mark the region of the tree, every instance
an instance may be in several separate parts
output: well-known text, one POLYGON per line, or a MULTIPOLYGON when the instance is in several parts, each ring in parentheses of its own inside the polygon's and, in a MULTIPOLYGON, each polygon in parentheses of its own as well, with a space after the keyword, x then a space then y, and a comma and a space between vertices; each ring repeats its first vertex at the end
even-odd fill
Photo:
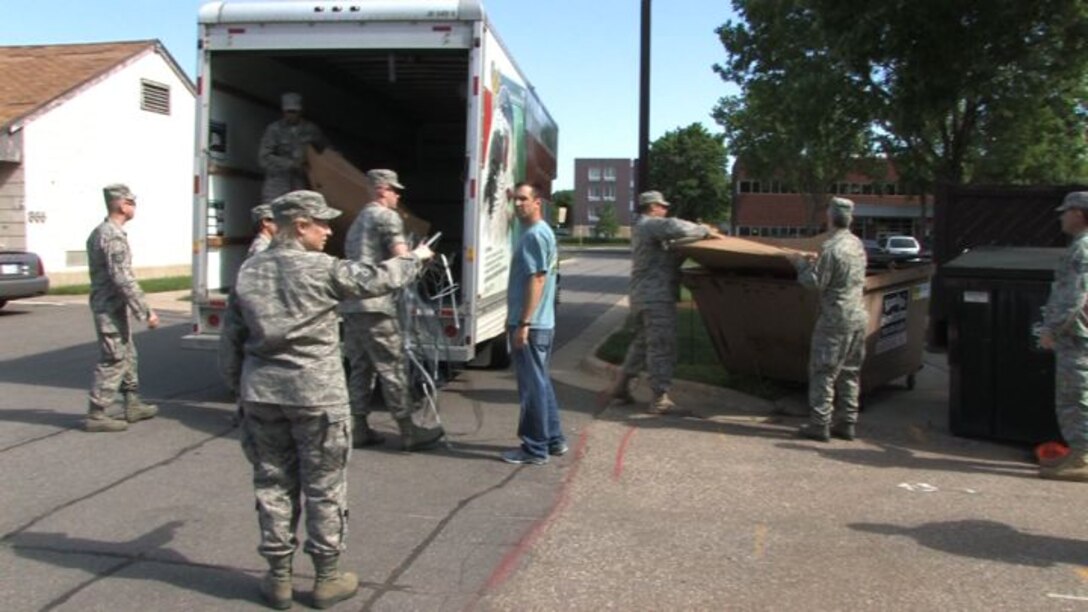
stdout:
POLYGON ((729 208, 729 182, 726 169, 727 157, 723 135, 712 135, 700 123, 694 123, 687 127, 676 129, 665 134, 651 144, 649 154, 651 188, 661 191, 672 206, 675 215, 687 219, 700 219, 707 222, 719 221, 727 215, 729 208))
POLYGON ((850 83, 846 68, 829 53, 813 51, 828 46, 811 7, 802 2, 733 2, 745 22, 729 22, 716 30, 730 60, 713 68, 721 77, 740 86, 741 94, 720 99, 712 116, 723 127, 731 149, 749 175, 777 179, 806 198, 806 225, 811 229, 819 227, 829 186, 858 166, 860 160, 871 159, 871 122, 865 95, 850 83))
POLYGON ((791 149, 807 153, 793 158, 802 167, 811 167, 816 159, 839 158, 856 144, 861 154, 875 149, 893 160, 906 183, 927 188, 935 181, 964 183, 979 179, 1012 182, 1075 180, 1084 176, 1086 118, 1084 73, 1088 65, 1088 4, 1082 0, 816 0, 732 0, 743 22, 725 24, 718 31, 729 60, 715 69, 725 79, 741 84, 741 96, 723 99, 715 115, 730 136, 731 147, 744 160, 750 151, 757 165, 773 160, 781 171, 789 171, 791 149), (836 145, 832 139, 837 133, 845 138, 836 145), (830 106, 840 115, 825 114, 830 106))
POLYGON ((551 200, 551 220, 553 226, 566 226, 571 224, 573 218, 574 204, 574 190, 562 190, 553 192, 551 200), (560 209, 567 209, 563 219, 563 223, 560 223, 560 209))
POLYGON ((599 236, 609 239, 613 238, 619 233, 619 223, 616 213, 612 204, 603 204, 597 208, 598 220, 596 224, 596 231, 599 236))

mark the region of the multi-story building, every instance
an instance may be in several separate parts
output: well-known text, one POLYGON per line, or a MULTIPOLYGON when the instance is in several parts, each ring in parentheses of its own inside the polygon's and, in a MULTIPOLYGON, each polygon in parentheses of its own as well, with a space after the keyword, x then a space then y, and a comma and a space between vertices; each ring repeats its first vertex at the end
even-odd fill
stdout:
MULTIPOLYGON (((862 172, 852 172, 828 187, 828 196, 840 195, 855 201, 854 230, 861 238, 875 240, 888 234, 911 235, 920 238, 929 236, 932 216, 932 200, 930 196, 908 194, 899 181, 899 175, 889 161, 882 176, 871 176, 862 172)), ((750 175, 739 161, 734 165, 732 229, 734 235, 747 236, 795 237, 817 232, 824 222, 823 207, 813 210, 808 197, 798 192, 796 188, 774 177, 758 177, 750 175)))
POLYGON ((593 236, 602 210, 606 206, 611 206, 614 212, 620 228, 619 237, 630 237, 630 227, 634 220, 637 195, 635 191, 635 179, 637 171, 637 160, 616 158, 588 159, 580 158, 575 160, 574 204, 573 217, 571 222, 572 236, 593 236))

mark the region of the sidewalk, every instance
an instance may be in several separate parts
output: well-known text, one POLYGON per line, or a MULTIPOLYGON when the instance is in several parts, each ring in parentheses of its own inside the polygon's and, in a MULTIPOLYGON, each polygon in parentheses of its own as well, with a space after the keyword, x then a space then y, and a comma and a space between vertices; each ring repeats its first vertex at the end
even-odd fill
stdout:
MULTIPOLYGON (((1088 596, 1088 529, 1081 510, 1088 497, 1088 486, 1039 480, 1025 448, 952 437, 947 428, 948 374, 943 355, 928 355, 913 391, 890 387, 873 393, 859 423, 859 441, 822 443, 799 440, 794 433, 803 418, 786 416, 769 402, 729 390, 678 382, 671 393, 679 404, 694 409, 698 418, 654 417, 644 413, 650 395, 644 384, 634 393, 641 403, 631 407, 609 406, 579 433, 573 446, 576 458, 552 509, 492 577, 488 593, 479 602, 480 609, 809 609, 1063 609, 1088 596)), ((604 315, 587 335, 555 355, 553 376, 558 383, 594 390, 607 383, 591 350, 621 323, 627 311, 621 303, 604 315)))

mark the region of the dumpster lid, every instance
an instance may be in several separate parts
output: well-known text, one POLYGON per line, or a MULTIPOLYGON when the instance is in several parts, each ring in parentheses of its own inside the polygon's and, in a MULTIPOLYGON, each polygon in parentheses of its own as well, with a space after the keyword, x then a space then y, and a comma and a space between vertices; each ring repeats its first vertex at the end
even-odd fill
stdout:
POLYGON ((1050 280, 1053 276, 1053 272, 1064 252, 1063 248, 1021 247, 1005 247, 987 246, 976 248, 962 254, 941 267, 945 278, 990 278, 1050 280))

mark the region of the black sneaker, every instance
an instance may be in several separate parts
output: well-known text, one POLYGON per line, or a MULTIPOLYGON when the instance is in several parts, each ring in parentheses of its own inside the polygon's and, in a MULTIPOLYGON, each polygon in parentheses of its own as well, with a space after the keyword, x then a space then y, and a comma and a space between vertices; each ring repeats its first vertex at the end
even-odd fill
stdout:
POLYGON ((564 440, 549 445, 548 452, 550 456, 561 456, 566 454, 570 449, 568 443, 564 440))
POLYGON ((821 442, 830 442, 829 426, 825 425, 821 425, 813 423, 808 423, 798 428, 797 436, 821 442))

